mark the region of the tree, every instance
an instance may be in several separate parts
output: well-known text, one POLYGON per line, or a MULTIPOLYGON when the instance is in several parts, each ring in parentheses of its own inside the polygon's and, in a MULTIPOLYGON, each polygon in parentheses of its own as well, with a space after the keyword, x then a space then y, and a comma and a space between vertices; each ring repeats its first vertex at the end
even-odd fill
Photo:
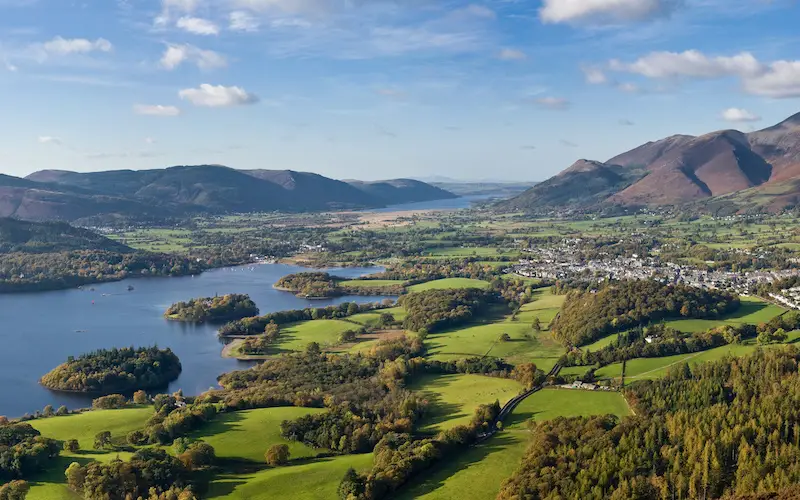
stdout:
POLYGON ((310 342, 306 347, 306 354, 310 356, 319 356, 321 353, 321 349, 320 345, 316 342, 310 342))
POLYGON ((80 446, 78 440, 74 439, 71 439, 64 442, 63 449, 71 453, 75 453, 80 450, 80 446))
POLYGON ((51 417, 55 415, 55 413, 54 409, 52 405, 46 405, 43 410, 42 415, 45 417, 51 417))
POLYGON ((542 328, 540 319, 537 315, 533 320, 532 325, 533 330, 538 333, 542 331, 542 328))
POLYGON ((203 442, 197 442, 189 446, 187 450, 180 455, 179 458, 186 467, 193 469, 210 466, 214 464, 216 460, 215 449, 210 445, 203 442))
POLYGON ((288 462, 290 455, 289 447, 285 444, 277 444, 270 447, 265 454, 265 459, 267 464, 273 466, 278 466, 286 464, 288 462))
POLYGON ((541 382, 545 375, 540 371, 538 369, 534 363, 524 363, 516 366, 512 372, 512 377, 523 385, 526 389, 530 390, 541 382))
POLYGON ((149 402, 149 398, 146 392, 142 390, 137 390, 133 395, 133 402, 138 405, 145 405, 149 402))
POLYGON ((69 412, 68 408, 64 405, 61 405, 56 411, 56 415, 61 416, 67 415, 69 412))
POLYGON ((83 489, 86 477, 86 470, 77 462, 72 462, 65 472, 68 486, 74 491, 81 492, 83 489))
POLYGON ((511 338, 509 334, 508 333, 504 333, 500 336, 499 341, 502 342, 507 342, 511 341, 511 338))
POLYGON ((30 488, 29 484, 25 481, 21 480, 15 480, 0 487, 0 500, 24 500, 29 492, 30 488))
POLYGON ((380 318, 379 322, 382 327, 386 327, 391 325, 395 322, 395 318, 393 314, 385 312, 380 314, 380 318))
POLYGON ((111 439, 112 436, 110 431, 102 431, 95 436, 94 443, 94 449, 100 450, 104 449, 112 444, 111 439))
POLYGON ((341 500, 349 500, 359 498, 364 492, 364 482, 353 468, 349 468, 346 472, 338 488, 338 495, 341 500))

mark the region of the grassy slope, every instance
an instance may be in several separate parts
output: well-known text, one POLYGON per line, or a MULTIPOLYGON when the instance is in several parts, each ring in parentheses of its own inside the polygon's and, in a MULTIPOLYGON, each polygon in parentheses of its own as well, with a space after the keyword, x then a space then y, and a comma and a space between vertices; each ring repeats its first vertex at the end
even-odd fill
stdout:
POLYGON ((275 346, 277 350, 284 351, 302 351, 310 342, 316 342, 323 346, 332 345, 338 342, 338 338, 344 331, 357 329, 358 326, 348 322, 337 320, 311 320, 298 323, 281 328, 281 333, 280 340, 275 346))
POLYGON ((311 413, 323 413, 322 409, 291 407, 280 407, 245 411, 223 414, 200 430, 190 434, 190 438, 204 441, 214 447, 218 458, 253 461, 260 463, 264 461, 264 454, 269 447, 275 444, 289 444, 291 458, 302 458, 315 456, 319 452, 303 444, 282 438, 280 434, 280 424, 285 420, 292 420, 311 413))
POLYGON ((490 285, 487 281, 464 278, 447 278, 423 283, 409 287, 409 291, 414 292, 436 289, 453 289, 476 288, 488 288, 490 285))
POLYGON ((504 358, 512 362, 534 362, 542 369, 549 370, 565 350, 554 341, 548 331, 534 332, 531 326, 534 317, 538 317, 544 329, 556 315, 564 297, 552 295, 548 289, 535 291, 534 301, 524 305, 514 321, 510 315, 496 315, 483 318, 464 326, 429 335, 426 340, 429 353, 436 359, 448 360, 487 355, 504 358), (507 342, 497 341, 504 332, 512 338, 507 342))
POLYGON ((93 411, 75 415, 36 420, 29 422, 45 436, 60 440, 78 439, 81 449, 77 454, 62 452, 55 466, 45 473, 31 480, 31 491, 27 498, 31 500, 70 500, 79 498, 66 487, 63 472, 73 460, 84 464, 94 460, 106 462, 116 458, 127 459, 131 453, 93 450, 94 436, 100 432, 107 431, 112 432, 112 440, 116 443, 124 443, 127 433, 141 428, 153 412, 151 407, 117 410, 93 411))
POLYGON ((338 498, 337 491, 339 484, 347 469, 351 467, 357 470, 368 470, 372 464, 372 454, 364 454, 321 459, 309 463, 273 468, 266 468, 258 472, 241 474, 224 474, 219 476, 211 483, 209 491, 205 498, 212 499, 253 500, 272 500, 278 498, 297 500, 329 500, 338 498))
POLYGON ((485 443, 468 449, 455 460, 440 464, 432 469, 431 473, 421 475, 395 497, 399 500, 423 499, 428 500, 481 500, 495 498, 503 481, 515 471, 524 455, 528 440, 527 420, 531 419, 542 420, 563 416, 576 416, 611 413, 621 416, 630 414, 627 405, 619 393, 596 392, 560 390, 543 390, 524 400, 507 421, 505 429, 485 443))
POLYGON ((366 326, 376 326, 380 318, 381 314, 388 313, 393 315, 396 321, 404 321, 406 314, 405 309, 401 307, 395 307, 386 309, 361 313, 349 317, 348 320, 366 326))
POLYGON ((472 417, 475 409, 481 404, 488 404, 498 400, 503 404, 518 394, 523 387, 514 380, 476 375, 425 375, 416 378, 408 388, 423 393, 433 406, 431 413, 427 419, 423 430, 432 432, 451 428, 457 425, 468 423, 472 417))

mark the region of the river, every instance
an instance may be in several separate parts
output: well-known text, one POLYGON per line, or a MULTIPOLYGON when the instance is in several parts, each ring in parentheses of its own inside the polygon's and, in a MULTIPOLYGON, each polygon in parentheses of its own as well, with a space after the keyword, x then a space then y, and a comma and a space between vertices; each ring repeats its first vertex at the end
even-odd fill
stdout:
MULTIPOLYGON (((132 279, 75 289, 37 293, 0 295, 0 415, 15 417, 40 410, 46 405, 66 405, 71 409, 90 406, 91 396, 53 392, 38 384, 38 378, 68 358, 101 348, 156 345, 171 348, 180 358, 183 368, 181 376, 169 385, 170 392, 182 389, 185 394, 197 394, 215 386, 217 376, 231 370, 246 368, 248 363, 220 357, 222 345, 216 334, 216 326, 194 325, 164 320, 162 313, 172 303, 198 297, 238 293, 249 294, 263 314, 274 311, 326 306, 343 302, 378 302, 386 297, 347 297, 309 301, 271 287, 283 275, 310 270, 278 263, 213 270, 193 277, 132 279), (135 290, 127 291, 130 284, 135 290)), ((381 268, 336 268, 328 271, 335 275, 349 278, 379 272, 381 268)))

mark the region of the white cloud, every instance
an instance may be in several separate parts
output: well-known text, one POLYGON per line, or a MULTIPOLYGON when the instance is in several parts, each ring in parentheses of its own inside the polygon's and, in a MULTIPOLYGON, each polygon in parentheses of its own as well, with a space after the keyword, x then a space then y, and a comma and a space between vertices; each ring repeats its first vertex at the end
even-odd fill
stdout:
POLYGON ((154 22, 156 26, 164 26, 170 22, 174 13, 176 12, 184 14, 189 14, 197 10, 200 4, 200 0, 162 0, 162 9, 160 14, 155 18, 154 22))
POLYGON ((545 0, 539 12, 541 20, 546 23, 570 23, 591 21, 612 22, 625 22, 646 20, 662 15, 672 9, 677 2, 670 0, 545 0))
POLYGON ((800 97, 800 61, 777 61, 768 65, 768 67, 763 73, 743 79, 744 88, 749 93, 772 98, 789 98, 800 97))
POLYGON ((760 61, 748 51, 731 56, 709 56, 697 50, 689 50, 681 53, 669 52, 653 52, 631 63, 625 63, 618 60, 611 60, 608 67, 612 70, 632 73, 655 79, 685 78, 706 79, 736 77, 740 79, 743 89, 750 94, 773 98, 789 98, 800 97, 800 61, 781 60, 768 63, 760 61))
POLYGON ((763 66, 750 52, 745 52, 729 57, 710 57, 696 50, 689 50, 681 53, 671 52, 654 52, 629 64, 614 60, 609 63, 612 70, 639 74, 649 78, 671 78, 682 77, 705 78, 715 78, 734 75, 755 75, 763 71, 763 66))
POLYGON ((147 137, 143 139, 146 144, 154 144, 157 142, 154 138, 150 137, 147 137))
POLYGON ((192 45, 186 44, 184 45, 168 45, 160 61, 161 66, 166 69, 171 70, 179 66, 184 63, 190 63, 195 64, 199 69, 207 70, 224 67, 228 64, 224 56, 214 51, 201 49, 192 45))
POLYGON ((215 35, 219 34, 219 29, 216 24, 208 20, 196 17, 185 16, 178 19, 175 26, 187 32, 199 35, 215 35))
POLYGON ((499 52, 497 57, 502 60, 510 61, 517 60, 523 60, 527 59, 527 55, 522 50, 508 48, 504 48, 499 52))
POLYGON ((229 29, 234 31, 253 32, 258 30, 260 26, 259 20, 246 11, 234 11, 229 14, 229 29))
POLYGON ((179 108, 169 105, 153 105, 137 104, 133 106, 133 112, 139 115, 155 116, 170 117, 179 115, 181 112, 179 108))
POLYGON ((52 136, 39 136, 37 141, 41 144, 48 144, 57 145, 59 146, 63 144, 63 142, 60 138, 52 136))
POLYGON ((42 44, 42 48, 46 53, 62 55, 76 53, 88 53, 96 51, 105 52, 110 52, 113 48, 112 44, 107 39, 99 38, 93 41, 86 39, 67 39, 57 36, 51 40, 42 44))
POLYGON ((566 99, 552 96, 546 96, 548 97, 537 98, 534 102, 540 106, 545 108, 557 110, 561 110, 566 109, 570 106, 570 102, 566 99))
POLYGON ((587 83, 597 85, 606 83, 608 80, 605 74, 601 69, 594 67, 583 67, 582 70, 584 74, 585 80, 587 83))
POLYGON ((739 108, 730 108, 723 111, 721 115, 724 120, 731 122, 741 123, 742 122, 753 122, 760 121, 761 117, 745 109, 739 108))
POLYGON ((208 84, 201 84, 199 88, 184 89, 179 91, 180 98, 188 101, 196 106, 207 107, 227 107, 253 104, 258 102, 259 98, 255 95, 247 92, 243 89, 235 86, 227 87, 220 85, 216 86, 208 84))

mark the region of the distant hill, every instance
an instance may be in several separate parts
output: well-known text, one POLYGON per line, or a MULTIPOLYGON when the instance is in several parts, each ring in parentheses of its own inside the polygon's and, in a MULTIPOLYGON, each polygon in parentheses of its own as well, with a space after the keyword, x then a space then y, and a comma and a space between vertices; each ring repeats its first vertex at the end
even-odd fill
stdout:
POLYGON ((179 166, 163 169, 138 171, 128 170, 84 173, 56 170, 47 170, 34 173, 23 179, 0 174, 0 215, 30 220, 74 220, 100 215, 113 214, 126 217, 155 217, 176 216, 195 213, 215 213, 278 211, 314 211, 379 207, 394 204, 450 198, 456 195, 421 182, 402 179, 375 183, 345 182, 310 173, 289 171, 257 170, 243 171, 217 165, 179 166))
POLYGON ((386 204, 391 205, 414 202, 420 202, 436 200, 458 198, 455 194, 449 192, 421 181, 409 179, 396 179, 394 180, 389 180, 369 182, 357 181, 348 181, 349 184, 359 190, 377 199, 384 200, 386 204))
POLYGON ((701 202, 714 204, 718 199, 729 204, 743 202, 742 208, 778 210, 796 205, 800 193, 800 118, 800 112, 777 125, 757 132, 745 133, 734 130, 722 130, 697 137, 678 135, 648 143, 603 162, 581 160, 561 173, 517 196, 500 204, 501 208, 532 211, 558 208, 584 208, 611 205, 636 206, 670 206, 701 202))
POLYGON ((131 248, 86 229, 74 227, 62 222, 46 222, 40 223, 24 221, 8 218, 0 218, 0 253, 18 252, 35 253, 42 253, 81 250, 102 250, 123 253, 129 253, 133 251, 131 248))

